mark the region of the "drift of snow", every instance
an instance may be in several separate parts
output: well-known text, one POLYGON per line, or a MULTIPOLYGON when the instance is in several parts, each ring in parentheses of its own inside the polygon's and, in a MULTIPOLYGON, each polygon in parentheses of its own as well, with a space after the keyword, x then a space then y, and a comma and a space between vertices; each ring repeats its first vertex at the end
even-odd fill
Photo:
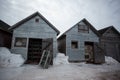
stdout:
POLYGON ((24 60, 20 54, 12 54, 8 49, 4 47, 0 47, 0 67, 17 67, 21 66, 24 62, 24 60))
POLYGON ((53 64, 56 65, 65 64, 69 64, 68 60, 68 56, 66 56, 62 53, 58 53, 56 57, 57 58, 54 58, 53 64))
POLYGON ((118 64, 120 63, 111 57, 107 56, 105 56, 105 60, 106 64, 110 65, 111 64, 118 64))

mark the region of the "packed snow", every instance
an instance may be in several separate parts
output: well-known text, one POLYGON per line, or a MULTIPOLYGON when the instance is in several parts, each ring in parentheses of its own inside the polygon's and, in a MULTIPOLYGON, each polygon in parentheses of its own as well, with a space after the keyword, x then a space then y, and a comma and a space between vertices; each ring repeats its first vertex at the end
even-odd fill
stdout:
POLYGON ((97 65, 81 63, 71 63, 67 64, 63 64, 62 66, 62 64, 58 66, 54 66, 54 65, 50 67, 47 69, 43 69, 37 65, 23 65, 22 67, 10 68, 0 68, 0 80, 120 80, 120 65, 116 64, 118 65, 97 65))
MULTIPOLYGON (((44 69, 37 65, 24 64, 23 66, 19 67, 12 67, 0 68, 0 80, 120 80, 120 63, 117 62, 117 61, 110 57, 105 57, 106 63, 97 65, 95 64, 86 64, 85 62, 79 63, 69 63, 68 61, 68 57, 61 53, 58 53, 57 57, 54 60, 54 65, 49 67, 48 69, 44 69)), ((9 51, 4 48, 5 49, 0 50, 0 54, 2 55, 2 59, 1 59, 1 55, 0 58, 1 60, 3 60, 4 57, 6 62, 9 62, 9 58, 11 63, 10 55, 13 56, 9 51), (3 54, 8 54, 8 55, 3 57, 3 54)), ((9 65, 8 63, 7 65, 9 65)))
POLYGON ((11 53, 8 49, 4 47, 0 47, 0 67, 20 67, 22 64, 23 66, 24 60, 20 54, 15 54, 11 53))
POLYGON ((54 58, 53 63, 55 65, 65 64, 69 64, 68 60, 68 56, 65 56, 64 53, 58 53, 56 57, 54 58))
POLYGON ((110 65, 114 64, 118 64, 120 63, 111 57, 107 56, 105 56, 105 60, 106 64, 110 65))

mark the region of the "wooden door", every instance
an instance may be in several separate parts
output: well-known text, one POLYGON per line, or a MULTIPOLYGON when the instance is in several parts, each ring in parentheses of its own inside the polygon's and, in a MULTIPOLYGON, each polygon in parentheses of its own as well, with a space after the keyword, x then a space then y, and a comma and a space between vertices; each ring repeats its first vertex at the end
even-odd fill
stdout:
POLYGON ((50 63, 52 66, 53 62, 53 39, 51 38, 46 38, 48 39, 43 39, 42 42, 42 49, 43 51, 46 50, 50 51, 51 56, 52 54, 52 59, 50 63))
POLYGON ((93 51, 93 43, 91 42, 85 42, 85 58, 86 62, 93 62, 94 57, 93 59, 94 56, 92 55, 94 54, 93 51))
POLYGON ((105 55, 104 50, 100 47, 99 43, 95 42, 97 43, 94 43, 94 63, 100 64, 98 63, 104 63, 105 61, 105 55))
POLYGON ((27 63, 31 63, 38 64, 40 60, 40 58, 42 54, 42 39, 32 39, 30 38, 29 40, 28 53, 27 63))
POLYGON ((107 56, 109 56, 119 61, 120 61, 120 58, 119 60, 120 56, 120 52, 119 54, 120 47, 119 49, 119 44, 115 43, 106 43, 106 47, 104 48, 106 48, 106 52, 107 56))

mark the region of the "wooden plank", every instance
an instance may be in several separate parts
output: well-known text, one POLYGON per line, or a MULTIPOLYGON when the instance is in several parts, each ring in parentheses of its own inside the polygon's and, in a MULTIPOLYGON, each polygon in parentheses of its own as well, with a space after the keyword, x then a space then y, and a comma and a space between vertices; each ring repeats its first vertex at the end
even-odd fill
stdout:
POLYGON ((105 62, 105 58, 103 49, 99 46, 99 43, 94 43, 94 63, 100 64, 98 63, 104 63, 105 62))
POLYGON ((49 67, 52 56, 51 57, 50 51, 44 50, 41 58, 40 61, 39 65, 44 69, 47 69, 49 67))
POLYGON ((42 50, 49 50, 52 56, 52 59, 50 63, 51 63, 52 66, 53 62, 53 39, 51 38, 45 38, 47 39, 43 39, 42 42, 42 50))

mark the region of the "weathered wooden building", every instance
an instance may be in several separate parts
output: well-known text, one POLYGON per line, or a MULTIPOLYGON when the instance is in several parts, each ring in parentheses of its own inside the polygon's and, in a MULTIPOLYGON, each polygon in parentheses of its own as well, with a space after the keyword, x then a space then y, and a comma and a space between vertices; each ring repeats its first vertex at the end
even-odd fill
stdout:
POLYGON ((13 30, 12 45, 12 49, 10 50, 14 53, 20 54, 25 58, 26 62, 31 63, 38 63, 40 60, 43 50, 47 49, 51 49, 50 50, 54 57, 55 56, 57 52, 57 38, 56 40, 58 33, 59 35, 59 31, 45 18, 38 12, 35 12, 35 13, 31 15, 24 19, 12 26, 10 30, 13 30))
POLYGON ((120 63, 120 35, 119 31, 118 31, 112 26, 110 26, 108 27, 97 31, 101 34, 100 39, 100 43, 105 52, 105 55, 108 56, 109 56, 119 61, 120 63))
POLYGON ((69 61, 75 62, 78 61, 84 61, 96 63, 103 63, 104 61, 104 54, 102 49, 100 48, 98 42, 99 44, 99 34, 95 28, 85 19, 82 20, 76 24, 64 33, 58 38, 58 48, 59 52, 65 53, 65 55, 69 56, 69 61))
POLYGON ((10 48, 11 46, 12 36, 12 32, 11 32, 7 29, 10 28, 10 25, 9 25, 1 20, 0 21, 0 47, 5 47, 10 48))

